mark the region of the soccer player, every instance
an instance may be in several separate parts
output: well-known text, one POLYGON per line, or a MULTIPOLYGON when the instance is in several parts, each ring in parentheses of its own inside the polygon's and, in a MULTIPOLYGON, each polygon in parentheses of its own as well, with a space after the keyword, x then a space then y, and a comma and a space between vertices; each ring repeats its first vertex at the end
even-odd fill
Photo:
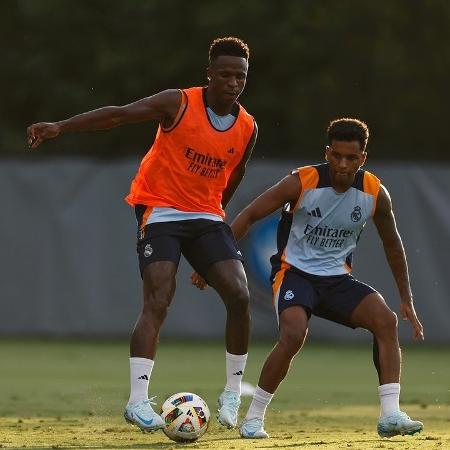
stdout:
POLYGON ((401 238, 397 230, 389 193, 376 176, 362 169, 367 156, 366 147, 369 135, 368 126, 360 120, 343 118, 331 122, 327 130, 328 142, 325 152, 326 163, 297 169, 266 191, 242 211, 230 225, 237 240, 243 237, 253 223, 282 208, 277 237, 278 253, 271 258, 274 301, 279 325, 279 340, 265 361, 253 399, 246 416, 240 427, 240 435, 245 438, 268 438, 264 428, 265 411, 279 385, 286 375, 293 357, 301 349, 308 331, 308 321, 312 314, 352 328, 361 327, 370 331, 374 336, 373 359, 379 378, 378 390, 381 404, 378 432, 381 437, 390 437, 400 434, 413 434, 423 429, 423 423, 410 419, 399 407, 401 357, 397 331, 397 316, 388 306, 382 296, 371 287, 357 280, 351 275, 352 255, 366 221, 372 218, 382 241, 385 253, 399 291, 401 316, 412 323, 415 339, 423 339, 423 329, 414 309, 406 258, 401 238))
POLYGON ((233 37, 215 39, 210 46, 207 72, 208 86, 185 89, 169 89, 124 106, 108 106, 81 114, 59 122, 33 124, 27 129, 29 146, 34 149, 44 141, 64 133, 108 129, 129 123, 153 120, 160 122, 154 143, 143 159, 126 201, 135 208, 138 225, 138 237, 137 248, 143 285, 143 308, 132 334, 130 346, 130 370, 131 390, 129 400, 124 413, 125 419, 145 431, 154 431, 164 427, 164 421, 153 410, 148 395, 149 382, 154 363, 159 333, 175 291, 175 277, 181 253, 192 266, 221 296, 227 310, 226 331, 226 386, 219 398, 219 423, 230 428, 236 426, 242 378, 246 364, 249 333, 249 294, 241 255, 229 226, 224 221, 224 210, 244 175, 246 164, 251 155, 257 136, 257 123, 237 101, 245 86, 248 70, 249 48, 242 40, 233 37))

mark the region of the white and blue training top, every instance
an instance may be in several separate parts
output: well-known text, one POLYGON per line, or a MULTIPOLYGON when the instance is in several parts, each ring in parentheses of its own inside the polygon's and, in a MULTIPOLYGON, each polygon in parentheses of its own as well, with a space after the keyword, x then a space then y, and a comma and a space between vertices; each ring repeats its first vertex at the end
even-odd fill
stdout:
POLYGON ((336 192, 332 186, 329 174, 329 164, 325 164, 302 167, 292 173, 298 172, 302 187, 302 192, 292 212, 288 205, 283 209, 278 228, 277 241, 278 253, 271 258, 274 272, 291 266, 311 274, 322 276, 342 275, 352 271, 352 255, 366 222, 375 213, 377 198, 380 188, 380 180, 369 172, 361 169, 357 172, 353 185, 343 193, 336 192))

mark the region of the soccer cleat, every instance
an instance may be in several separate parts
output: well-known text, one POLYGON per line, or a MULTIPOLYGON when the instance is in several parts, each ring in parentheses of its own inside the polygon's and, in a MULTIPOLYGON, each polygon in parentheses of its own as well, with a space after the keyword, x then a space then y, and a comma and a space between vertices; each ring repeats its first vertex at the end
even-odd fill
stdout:
POLYGON ((228 428, 236 428, 237 422, 238 410, 241 402, 239 394, 235 392, 224 390, 220 396, 218 400, 218 406, 219 406, 217 418, 219 423, 224 426, 228 428))
POLYGON ((151 401, 154 397, 148 400, 143 400, 126 406, 124 413, 124 417, 126 421, 139 427, 142 431, 149 432, 156 431, 165 427, 165 423, 161 417, 153 410, 151 404, 156 404, 151 401))
POLYGON ((401 411, 397 411, 397 412, 385 417, 380 418, 378 423, 377 430, 380 437, 385 438, 389 438, 398 435, 412 435, 416 433, 420 433, 423 429, 423 425, 422 422, 413 420, 405 413, 401 411))
POLYGON ((254 439, 260 439, 269 438, 269 436, 264 429, 264 423, 262 419, 258 418, 251 418, 253 419, 244 420, 241 424, 239 430, 241 438, 254 439))

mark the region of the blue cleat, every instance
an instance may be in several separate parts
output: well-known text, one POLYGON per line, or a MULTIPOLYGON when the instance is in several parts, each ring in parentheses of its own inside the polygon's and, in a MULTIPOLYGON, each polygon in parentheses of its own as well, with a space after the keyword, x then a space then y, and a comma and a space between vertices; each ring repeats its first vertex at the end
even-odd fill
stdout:
POLYGON ((235 392, 225 390, 220 396, 218 400, 218 406, 219 406, 217 418, 219 423, 224 426, 228 428, 235 428, 237 424, 237 420, 239 407, 241 402, 239 394, 235 392))
POLYGON ((149 400, 140 401, 126 406, 124 413, 124 417, 127 422, 137 426, 143 431, 148 432, 156 431, 165 427, 165 423, 161 417, 154 411, 151 405, 154 397, 149 400))
POLYGON ((262 419, 258 418, 251 418, 253 419, 244 420, 241 424, 239 430, 241 438, 252 439, 260 439, 269 438, 269 436, 264 429, 264 423, 262 419))
POLYGON ((379 419, 377 430, 380 437, 385 438, 389 438, 398 435, 413 435, 416 433, 420 433, 423 429, 423 423, 419 421, 415 421, 410 418, 407 414, 401 411, 399 411, 390 415, 379 419))

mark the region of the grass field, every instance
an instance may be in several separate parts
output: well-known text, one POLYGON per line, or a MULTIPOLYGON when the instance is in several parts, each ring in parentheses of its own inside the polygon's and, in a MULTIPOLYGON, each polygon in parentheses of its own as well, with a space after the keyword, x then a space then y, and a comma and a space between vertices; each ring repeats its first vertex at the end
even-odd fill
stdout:
MULTIPOLYGON (((119 449, 173 449, 182 447, 200 449, 417 449, 450 449, 450 347, 428 347, 421 344, 405 347, 403 351, 402 405, 410 415, 423 421, 426 430, 420 435, 380 440, 375 430, 378 413, 377 381, 372 367, 370 347, 308 344, 296 360, 268 410, 266 428, 272 438, 268 440, 241 440, 236 431, 222 430, 213 416, 208 432, 199 441, 189 444, 177 444, 168 440, 163 433, 145 434, 123 422, 122 411, 128 396, 128 346, 127 342, 65 341, 43 341, 3 339, 0 343, 0 447, 40 449, 58 448, 119 449)), ((158 407, 169 394, 181 391, 192 391, 204 397, 215 417, 216 399, 224 384, 224 351, 222 343, 201 343, 162 342, 151 381, 151 395, 157 395, 158 407)), ((245 379, 255 385, 263 361, 272 344, 266 343, 252 343, 245 379)), ((251 399, 244 397, 240 414, 244 413, 251 399)))

